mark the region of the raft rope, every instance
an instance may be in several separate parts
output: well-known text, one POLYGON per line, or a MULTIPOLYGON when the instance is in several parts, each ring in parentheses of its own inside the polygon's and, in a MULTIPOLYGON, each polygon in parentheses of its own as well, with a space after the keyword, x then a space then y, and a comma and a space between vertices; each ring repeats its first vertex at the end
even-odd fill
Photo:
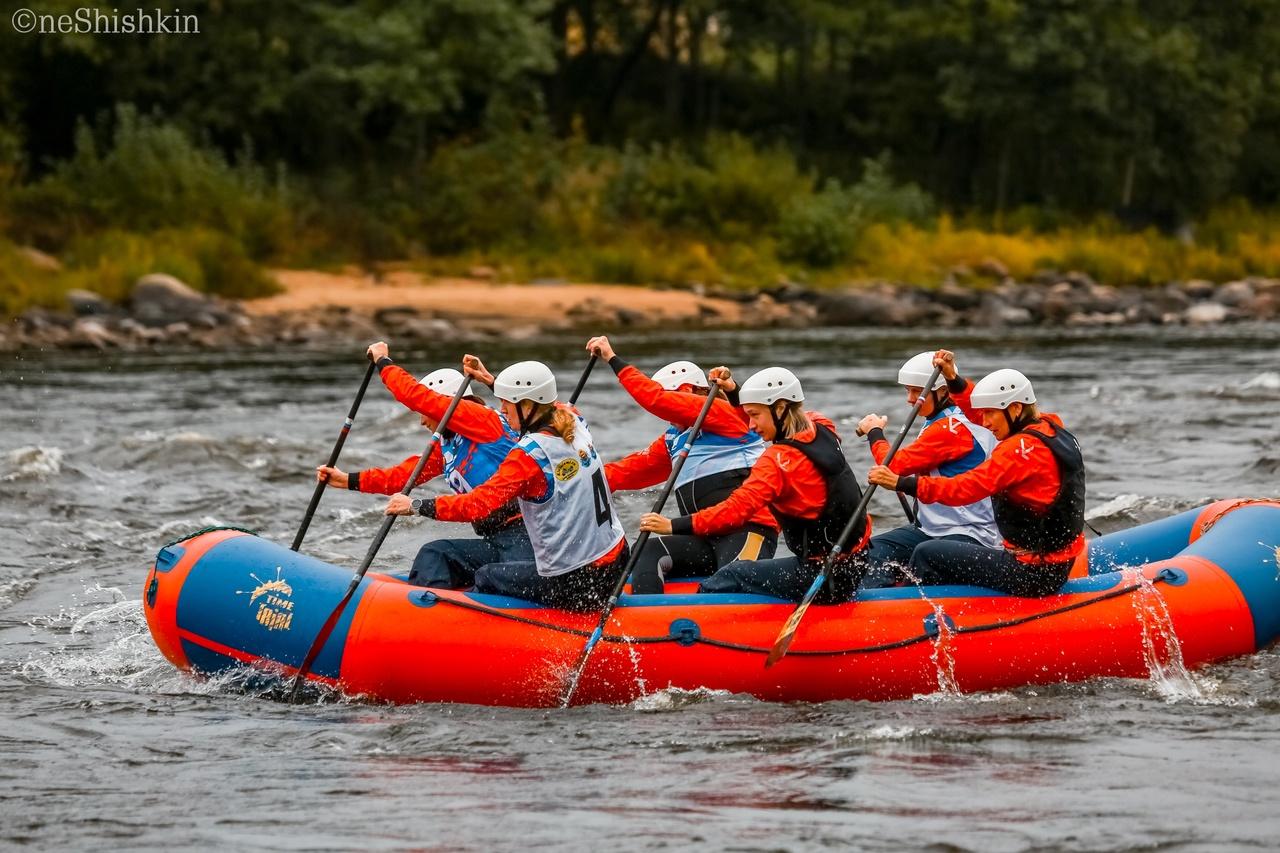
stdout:
POLYGON ((228 530, 246 533, 250 535, 258 536, 258 532, 241 527, 231 526, 215 525, 206 527, 173 540, 163 545, 157 550, 162 550, 171 546, 193 539, 206 533, 214 532, 224 530, 228 530))
MULTIPOLYGON (((1147 586, 1143 581, 1121 587, 1087 599, 1037 613, 990 623, 968 626, 948 627, 947 632, 952 635, 974 634, 1009 628, 1073 611, 1135 592, 1147 586)), ((702 644, 722 649, 768 655, 772 646, 756 646, 711 638, 692 632, 682 633, 677 630, 663 636, 631 637, 620 635, 604 634, 601 639, 609 643, 645 644, 677 643, 683 645, 702 644)), ((463 609, 559 633, 581 637, 589 636, 589 631, 555 624, 491 608, 472 601, 442 597, 428 591, 420 595, 420 601, 447 604, 463 609)), ((788 654, 798 656, 826 657, 883 652, 907 647, 932 640, 940 634, 936 629, 903 639, 875 645, 837 649, 793 649, 788 654)), ((1177 572, 1164 568, 1151 579, 1151 584, 1174 581, 1178 576, 1177 572)))

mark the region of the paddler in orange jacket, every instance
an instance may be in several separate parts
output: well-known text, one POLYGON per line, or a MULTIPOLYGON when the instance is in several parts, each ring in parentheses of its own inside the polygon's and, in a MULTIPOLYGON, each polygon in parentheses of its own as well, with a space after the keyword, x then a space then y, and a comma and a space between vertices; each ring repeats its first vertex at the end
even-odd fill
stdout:
MULTIPOLYGON (((670 476, 674 460, 705 403, 709 388, 705 373, 694 363, 680 360, 664 366, 650 378, 617 356, 607 336, 595 336, 588 341, 587 350, 607 361, 628 394, 646 411, 668 422, 669 428, 647 447, 606 465, 605 472, 611 492, 648 488, 664 483, 670 476)), ((736 399, 721 396, 712 405, 674 485, 674 494, 680 514, 688 515, 721 502, 746 480, 752 467, 766 448, 736 399)), ((778 526, 769 510, 762 506, 743 524, 713 536, 675 534, 650 537, 635 562, 631 580, 633 594, 660 594, 666 581, 674 578, 707 577, 734 560, 771 559, 777 546, 778 526)))
MULTIPOLYGON (((485 564, 533 559, 532 546, 516 501, 510 500, 473 524, 477 538, 436 539, 421 546, 407 578, 414 585, 447 588, 472 587, 476 571, 485 564)), ((485 405, 478 396, 469 395, 461 401, 423 469, 415 487, 441 475, 456 494, 465 494, 491 479, 520 437, 501 414, 485 405)), ((465 377, 453 368, 441 368, 425 376, 420 382, 390 359, 388 344, 380 341, 370 346, 367 352, 377 365, 382 382, 401 405, 419 414, 422 426, 434 431, 465 377)), ((375 494, 391 495, 401 491, 420 458, 414 454, 396 466, 349 472, 325 465, 317 469, 317 478, 333 487, 375 494)), ((480 363, 474 356, 466 356, 463 362, 480 363)))
POLYGON ((882 465, 869 472, 869 482, 917 497, 921 502, 963 506, 990 496, 1004 545, 1002 549, 940 539, 917 546, 911 559, 911 572, 922 584, 974 584, 1014 595, 1041 596, 1056 593, 1067 579, 1076 558, 1084 549, 1085 468, 1079 444, 1057 415, 1039 412, 1032 384, 1022 373, 1011 369, 998 370, 974 384, 958 375, 953 353, 941 349, 933 362, 942 368, 952 397, 968 418, 980 421, 999 441, 987 460, 973 469, 952 477, 900 476, 882 465))
MULTIPOLYGON (((823 563, 861 499, 861 490, 841 451, 833 423, 822 414, 804 410, 801 383, 790 370, 772 366, 753 375, 738 389, 726 368, 716 368, 710 375, 728 394, 736 390, 755 431, 772 444, 756 461, 747 480, 719 504, 671 520, 653 512, 643 515, 640 529, 659 534, 714 536, 741 526, 763 507, 772 511, 794 556, 757 561, 737 560, 723 567, 701 585, 698 591, 708 593, 746 592, 799 601, 822 569, 823 563)), ((870 537, 871 523, 865 518, 853 532, 839 571, 834 571, 817 599, 821 604, 849 600, 862 573, 862 553, 870 537)))

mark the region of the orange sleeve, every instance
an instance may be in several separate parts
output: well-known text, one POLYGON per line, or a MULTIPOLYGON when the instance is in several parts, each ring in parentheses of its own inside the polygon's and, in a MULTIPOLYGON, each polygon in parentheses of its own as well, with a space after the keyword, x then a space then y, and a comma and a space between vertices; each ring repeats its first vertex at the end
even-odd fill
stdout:
POLYGON ((660 436, 644 450, 637 451, 613 462, 605 463, 605 475, 610 491, 625 491, 645 488, 665 482, 671 473, 672 463, 664 437, 660 436))
POLYGON ((748 478, 721 503, 690 515, 673 519, 673 533, 706 536, 727 532, 741 527, 750 521, 757 512, 768 507, 781 492, 785 483, 785 473, 776 459, 777 452, 781 448, 769 447, 754 465, 748 478))
POLYGON ((901 489, 927 503, 940 503, 951 506, 963 506, 994 495, 1009 491, 1022 482, 1046 477, 1051 474, 1056 477, 1056 464, 1050 451, 1040 441, 1032 440, 1034 447, 1027 458, 1023 457, 1010 441, 1006 440, 997 445, 988 459, 973 469, 953 477, 932 477, 924 476, 916 478, 914 490, 901 489))
MULTIPOLYGON (((617 376, 624 389, 646 411, 682 429, 687 429, 693 425, 706 401, 705 395, 666 390, 658 383, 630 364, 618 368, 617 376)), ((703 425, 703 429, 710 433, 732 438, 742 437, 749 429, 743 414, 722 396, 713 404, 703 425)))
MULTIPOLYGON (((408 409, 426 415, 439 423, 453 399, 431 390, 422 385, 407 371, 395 364, 390 364, 383 368, 380 375, 384 384, 396 399, 408 409)), ((498 413, 486 406, 473 400, 462 399, 446 428, 473 441, 484 443, 498 440, 504 433, 502 422, 498 413)))
POLYGON ((486 517, 515 498, 537 499, 545 494, 547 489, 546 477, 536 462, 519 446, 510 451, 491 478, 466 494, 441 496, 434 499, 434 518, 446 521, 474 521, 486 517))
MULTIPOLYGON (((970 432, 951 418, 936 420, 927 426, 913 442, 900 448, 888 467, 895 473, 903 476, 928 472, 946 462, 961 458, 972 450, 974 440, 970 432)), ((882 433, 872 442, 871 451, 877 464, 882 464, 891 446, 882 433)))
MULTIPOLYGON (((349 488, 366 493, 390 495, 402 491, 420 457, 418 454, 406 459, 398 465, 390 468, 374 468, 350 473, 349 488)), ((432 446, 431 454, 414 487, 421 485, 443 473, 443 454, 438 442, 432 446)))
POLYGON ((951 398, 961 410, 965 417, 975 424, 982 424, 980 411, 973 408, 971 404, 971 395, 975 387, 973 382, 961 376, 957 376, 956 380, 948 381, 947 386, 951 398))

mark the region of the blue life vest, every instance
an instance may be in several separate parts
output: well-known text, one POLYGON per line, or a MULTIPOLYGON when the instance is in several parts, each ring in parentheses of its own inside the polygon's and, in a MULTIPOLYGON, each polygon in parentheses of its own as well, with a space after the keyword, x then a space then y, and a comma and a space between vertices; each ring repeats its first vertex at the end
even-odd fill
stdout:
MULTIPOLYGON (((996 526, 993 505, 988 497, 974 503, 958 507, 949 506, 939 503, 918 505, 917 516, 921 531, 933 538, 956 534, 967 535, 990 547, 1002 547, 1002 540, 996 526)), ((969 421, 957 406, 951 405, 929 417, 921 431, 939 420, 948 419, 947 428, 954 432, 963 431, 971 440, 972 446, 967 454, 957 459, 945 462, 929 472, 930 476, 953 477, 973 469, 985 461, 996 444, 996 439, 990 431, 969 421)))
MULTIPOLYGON (((450 488, 459 495, 470 492, 491 478, 508 454, 517 444, 519 437, 503 417, 499 415, 503 429, 503 435, 490 442, 479 442, 451 432, 441 445, 444 463, 443 475, 450 488)), ((514 500, 494 511, 490 516, 473 523, 476 532, 482 536, 500 529, 520 514, 514 500)))

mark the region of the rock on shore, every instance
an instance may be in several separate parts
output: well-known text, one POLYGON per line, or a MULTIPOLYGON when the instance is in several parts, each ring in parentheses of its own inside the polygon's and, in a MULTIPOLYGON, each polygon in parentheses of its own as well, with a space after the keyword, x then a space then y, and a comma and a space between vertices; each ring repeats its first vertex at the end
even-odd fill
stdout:
POLYGON ((325 348, 379 339, 472 343, 495 339, 520 340, 575 331, 684 327, 691 328, 848 326, 887 327, 1087 327, 1144 324, 1199 326, 1280 318, 1280 280, 1256 277, 1223 283, 1195 280, 1148 288, 1117 288, 1096 282, 1084 273, 1044 271, 1023 283, 1007 277, 994 286, 964 286, 949 278, 937 287, 881 282, 818 290, 787 282, 752 292, 702 287, 659 290, 564 284, 520 287, 474 282, 475 287, 496 289, 469 294, 471 299, 432 299, 442 293, 458 296, 458 288, 365 288, 358 294, 324 283, 317 289, 329 295, 325 300, 283 298, 247 304, 201 294, 170 275, 152 274, 137 280, 125 304, 117 306, 86 290, 68 293, 69 314, 36 307, 0 326, 0 349, 45 348, 128 350, 162 347, 211 348, 262 348, 288 344, 325 348), (532 311, 526 296, 536 291, 542 311, 532 311))

